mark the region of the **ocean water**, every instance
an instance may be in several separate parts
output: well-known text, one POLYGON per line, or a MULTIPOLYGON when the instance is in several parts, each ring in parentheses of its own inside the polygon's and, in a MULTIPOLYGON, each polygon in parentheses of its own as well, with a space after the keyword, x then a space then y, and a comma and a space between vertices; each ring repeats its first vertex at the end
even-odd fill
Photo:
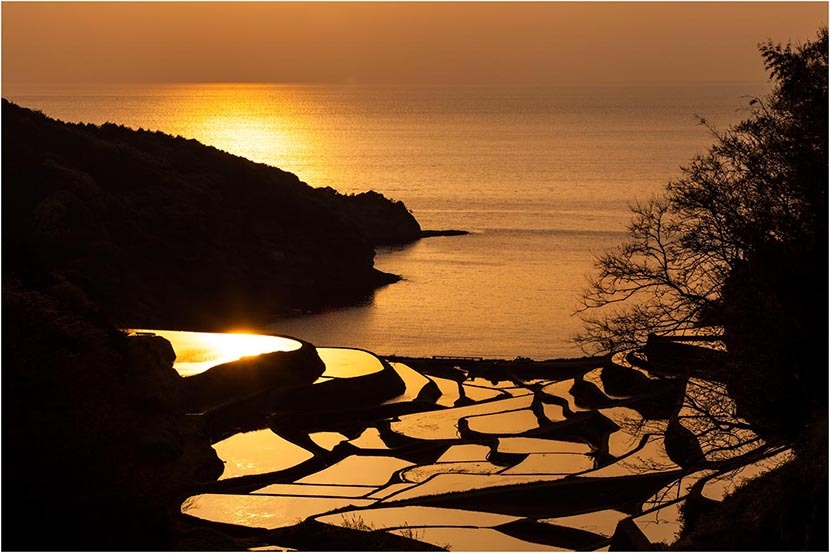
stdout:
POLYGON ((539 359, 582 355, 571 339, 581 329, 581 320, 574 314, 596 255, 624 240, 630 204, 660 191, 669 180, 680 177, 680 166, 708 148, 714 139, 696 118, 701 115, 721 129, 743 118, 750 97, 766 93, 765 82, 671 86, 539 86, 373 87, 336 85, 198 84, 14 89, 3 94, 7 99, 65 121, 98 123, 111 122, 185 136, 230 152, 292 172, 312 186, 331 186, 347 194, 372 189, 406 203, 425 229, 468 229, 470 236, 428 238, 409 246, 378 250, 376 267, 403 276, 402 281, 378 290, 368 304, 279 320, 261 330, 303 338, 319 346, 343 346, 367 349, 382 355, 468 355, 509 358, 521 355, 539 359))

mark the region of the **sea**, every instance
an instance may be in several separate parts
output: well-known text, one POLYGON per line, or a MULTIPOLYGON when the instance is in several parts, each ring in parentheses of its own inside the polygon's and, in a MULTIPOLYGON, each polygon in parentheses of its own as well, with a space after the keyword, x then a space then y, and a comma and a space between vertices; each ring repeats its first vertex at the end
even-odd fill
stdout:
POLYGON ((290 171, 313 187, 330 186, 346 194, 374 190, 406 204, 424 229, 464 229, 469 235, 426 238, 408 246, 379 248, 375 260, 376 268, 402 276, 402 281, 380 288, 366 304, 282 318, 254 331, 298 337, 318 345, 362 348, 383 355, 420 356, 474 356, 509 359, 519 356, 540 360, 584 355, 572 338, 581 331, 580 298, 593 271, 595 257, 625 241, 631 206, 661 192, 667 183, 682 176, 681 167, 710 147, 715 137, 699 118, 722 130, 748 116, 749 100, 768 93, 768 83, 697 83, 662 85, 540 85, 400 86, 191 83, 54 87, 18 87, 3 92, 3 98, 66 122, 115 123, 187 137, 243 157, 290 171))

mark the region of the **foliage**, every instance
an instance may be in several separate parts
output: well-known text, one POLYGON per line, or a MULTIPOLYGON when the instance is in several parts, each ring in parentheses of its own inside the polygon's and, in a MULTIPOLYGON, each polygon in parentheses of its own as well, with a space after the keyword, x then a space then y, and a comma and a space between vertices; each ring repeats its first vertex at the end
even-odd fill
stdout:
POLYGON ((682 177, 670 183, 662 195, 635 207, 628 241, 597 259, 598 274, 584 295, 582 313, 587 330, 576 340, 586 348, 611 351, 641 346, 650 333, 687 333, 705 325, 721 335, 729 353, 726 371, 722 376, 745 418, 763 435, 796 436, 814 413, 827 409, 827 288, 828 274, 827 209, 828 55, 827 28, 820 29, 815 40, 802 45, 761 44, 760 51, 773 82, 771 94, 751 101, 747 119, 721 133, 705 121, 716 143, 682 169, 682 177))
POLYGON ((676 551, 825 551, 828 547, 828 516, 827 419, 816 420, 812 428, 807 431, 809 447, 803 455, 771 472, 749 481, 725 498, 723 502, 710 508, 703 507, 691 521, 688 517, 680 538, 670 549, 676 551))
POLYGON ((695 368, 717 381, 689 378, 686 397, 666 433, 666 450, 688 469, 717 469, 712 478, 727 478, 740 464, 793 450, 792 461, 739 489, 719 505, 698 504, 674 550, 754 548, 791 550, 827 547, 827 433, 828 239, 827 208, 828 168, 828 31, 822 27, 814 40, 802 45, 763 43, 759 48, 773 85, 768 97, 751 100, 748 118, 722 132, 702 119, 714 139, 714 146, 682 168, 681 178, 669 183, 664 193, 634 208, 628 241, 596 259, 597 273, 583 297, 582 315, 587 329, 576 339, 585 349, 611 352, 642 347, 650 358, 651 334, 694 334, 706 326, 706 333, 719 335, 726 347, 723 363, 695 368))
POLYGON ((184 138, 108 124, 101 126, 63 123, 3 100, 3 133, 15 139, 3 141, 3 191, 4 273, 13 272, 27 281, 42 273, 57 273, 83 292, 118 324, 158 328, 185 327, 209 329, 231 325, 251 326, 272 320, 275 313, 362 301, 379 285, 394 279, 373 269, 374 244, 385 241, 384 230, 397 227, 420 229, 405 207, 376 193, 350 197, 308 186, 291 173, 252 162, 184 138))
MULTIPOLYGON (((769 263, 761 267, 762 260, 775 256, 775 263, 810 264, 822 283, 826 275, 827 127, 827 28, 823 28, 815 40, 801 46, 764 44, 759 49, 775 86, 767 98, 751 100, 749 118, 721 133, 704 120, 716 142, 706 154, 698 156, 682 169, 682 178, 670 183, 664 194, 635 207, 627 242, 596 259, 597 272, 584 295, 582 313, 587 329, 576 340, 586 349, 617 351, 643 344, 648 334, 688 330, 703 325, 717 325, 729 341, 732 331, 746 322, 734 296, 739 288, 748 296, 775 288, 782 269, 769 263)), ((782 297, 778 289, 780 303, 800 300, 782 297)), ((812 289, 811 294, 823 294, 821 289, 812 289)))

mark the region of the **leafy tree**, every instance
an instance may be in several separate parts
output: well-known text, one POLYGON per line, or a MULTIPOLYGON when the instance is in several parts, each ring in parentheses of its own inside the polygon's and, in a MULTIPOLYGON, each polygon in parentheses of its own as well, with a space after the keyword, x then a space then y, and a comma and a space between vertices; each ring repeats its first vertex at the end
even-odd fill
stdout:
POLYGON ((816 407, 826 408, 827 334, 828 41, 827 28, 821 28, 815 39, 802 45, 764 43, 758 46, 773 85, 770 95, 750 101, 748 118, 722 132, 702 119, 716 141, 709 150, 681 168, 682 176, 669 184, 663 194, 634 207, 628 241, 596 259, 597 272, 583 296, 581 314, 586 324, 584 333, 575 339, 587 350, 617 351, 642 345, 650 333, 684 332, 706 325, 722 335, 731 358, 729 379, 730 389, 743 397, 745 410, 770 431, 797 429, 816 407), (786 407, 788 416, 776 421, 771 412, 786 407))

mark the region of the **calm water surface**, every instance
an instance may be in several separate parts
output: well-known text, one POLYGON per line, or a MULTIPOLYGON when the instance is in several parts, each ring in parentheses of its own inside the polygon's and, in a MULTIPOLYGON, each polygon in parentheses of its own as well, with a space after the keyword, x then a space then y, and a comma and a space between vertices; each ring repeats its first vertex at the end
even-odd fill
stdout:
POLYGON ((330 186, 347 193, 373 189, 405 202, 425 228, 460 228, 472 231, 470 236, 430 238, 406 248, 380 249, 375 262, 380 269, 404 276, 404 281, 379 290, 368 305, 276 321, 267 331, 308 339, 317 345, 359 347, 382 354, 559 357, 582 353, 568 340, 580 329, 580 320, 573 315, 594 255, 622 241, 629 216, 628 205, 661 189, 694 154, 705 151, 713 140, 694 115, 702 115, 721 127, 742 119, 749 96, 765 93, 765 83, 732 85, 567 87, 394 87, 250 85, 151 85, 64 89, 20 89, 3 93, 7 99, 66 121, 101 123, 108 121, 181 135, 294 173, 313 186, 330 186))

